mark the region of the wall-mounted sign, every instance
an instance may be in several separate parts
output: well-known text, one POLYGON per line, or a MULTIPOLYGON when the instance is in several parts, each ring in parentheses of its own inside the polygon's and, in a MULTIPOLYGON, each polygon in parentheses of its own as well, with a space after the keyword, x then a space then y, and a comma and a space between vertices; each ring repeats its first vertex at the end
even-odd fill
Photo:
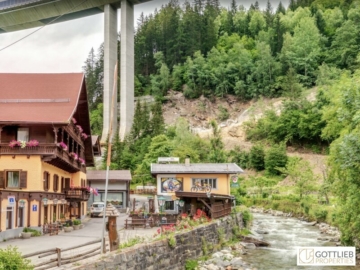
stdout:
POLYGON ((234 188, 239 187, 238 179, 238 175, 236 174, 237 175, 233 175, 229 178, 231 179, 231 183, 230 186, 234 188))
POLYGON ((35 212, 37 211, 37 205, 32 205, 32 211, 35 212))
POLYGON ((15 196, 8 196, 8 206, 10 206, 10 207, 15 205, 15 196))
POLYGON ((167 177, 163 177, 165 178, 161 178, 161 192, 164 193, 172 193, 178 191, 183 191, 183 178, 167 177))

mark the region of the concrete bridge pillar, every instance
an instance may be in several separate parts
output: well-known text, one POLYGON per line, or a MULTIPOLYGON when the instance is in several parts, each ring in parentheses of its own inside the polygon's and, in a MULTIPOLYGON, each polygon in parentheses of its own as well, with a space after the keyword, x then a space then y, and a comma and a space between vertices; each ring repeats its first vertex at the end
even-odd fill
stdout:
MULTIPOLYGON (((112 7, 110 4, 104 5, 104 69, 103 110, 103 129, 101 139, 101 143, 105 143, 109 132, 110 121, 111 107, 113 89, 114 81, 114 68, 116 63, 117 57, 117 36, 118 38, 117 29, 117 9, 112 7)), ((117 88, 115 94, 115 101, 113 110, 112 137, 117 130, 117 88)))
POLYGON ((126 0, 121 0, 121 44, 120 67, 120 86, 121 84, 120 93, 120 134, 120 138, 123 142, 125 136, 129 134, 133 122, 134 112, 134 6, 126 0))

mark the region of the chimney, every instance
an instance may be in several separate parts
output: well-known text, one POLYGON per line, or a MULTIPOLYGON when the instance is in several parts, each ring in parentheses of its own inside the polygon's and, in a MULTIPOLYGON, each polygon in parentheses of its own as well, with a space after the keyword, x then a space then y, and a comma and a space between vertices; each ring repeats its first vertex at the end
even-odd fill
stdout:
POLYGON ((190 166, 190 159, 191 158, 187 157, 185 159, 185 166, 190 166))

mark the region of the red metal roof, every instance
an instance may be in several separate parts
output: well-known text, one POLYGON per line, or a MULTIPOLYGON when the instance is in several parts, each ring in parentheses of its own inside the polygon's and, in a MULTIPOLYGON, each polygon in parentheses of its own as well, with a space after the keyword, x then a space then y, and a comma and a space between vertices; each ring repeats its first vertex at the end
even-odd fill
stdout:
POLYGON ((7 73, 0 73, 0 122, 15 122, 19 123, 23 122, 40 123, 68 123, 76 109, 84 80, 84 76, 82 73, 52 74, 37 74, 7 73))

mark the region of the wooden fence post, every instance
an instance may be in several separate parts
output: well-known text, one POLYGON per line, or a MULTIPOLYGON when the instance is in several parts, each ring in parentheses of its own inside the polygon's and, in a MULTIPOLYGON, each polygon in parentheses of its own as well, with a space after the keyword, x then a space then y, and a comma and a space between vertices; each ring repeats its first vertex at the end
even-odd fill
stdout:
POLYGON ((60 267, 61 265, 61 249, 60 248, 56 248, 57 254, 57 266, 60 267))

